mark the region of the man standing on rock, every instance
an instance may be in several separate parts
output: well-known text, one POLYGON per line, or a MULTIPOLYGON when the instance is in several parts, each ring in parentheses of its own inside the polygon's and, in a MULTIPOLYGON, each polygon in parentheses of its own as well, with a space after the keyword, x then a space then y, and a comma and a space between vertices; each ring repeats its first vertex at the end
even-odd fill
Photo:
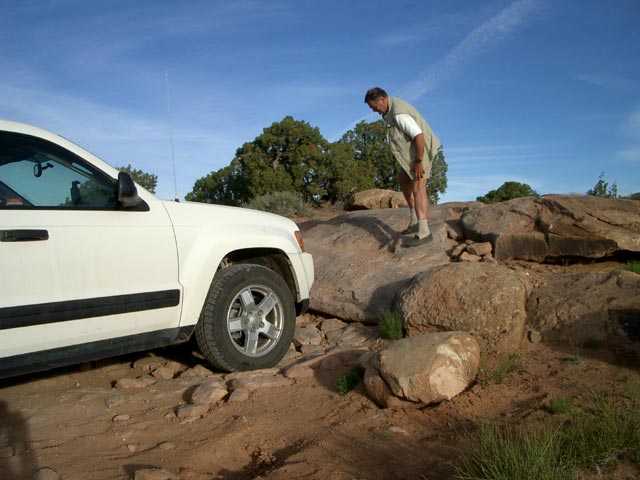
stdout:
POLYGON ((416 233, 412 240, 406 246, 416 246, 430 242, 433 238, 427 222, 428 202, 426 187, 431 170, 433 159, 441 147, 441 143, 428 124, 416 109, 408 103, 398 98, 389 96, 383 89, 376 87, 366 91, 365 102, 370 108, 381 115, 387 126, 387 136, 391 150, 400 167, 398 171, 398 183, 409 206, 411 217, 409 225, 402 233, 407 234, 416 233))

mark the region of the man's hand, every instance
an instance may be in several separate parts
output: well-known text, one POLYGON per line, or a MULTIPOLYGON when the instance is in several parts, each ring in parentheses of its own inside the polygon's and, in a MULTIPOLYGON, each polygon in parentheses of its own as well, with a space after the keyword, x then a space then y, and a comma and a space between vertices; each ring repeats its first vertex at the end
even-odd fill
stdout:
POLYGON ((415 175, 415 179, 420 180, 424 177, 424 169, 422 161, 415 163, 414 171, 415 175))

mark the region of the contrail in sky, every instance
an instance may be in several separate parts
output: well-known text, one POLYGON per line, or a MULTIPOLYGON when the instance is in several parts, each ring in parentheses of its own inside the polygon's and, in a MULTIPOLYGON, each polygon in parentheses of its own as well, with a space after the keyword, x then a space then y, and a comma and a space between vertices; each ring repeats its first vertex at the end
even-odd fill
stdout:
POLYGON ((419 80, 402 89, 401 96, 409 101, 414 101, 423 96, 426 92, 434 89, 447 77, 453 74, 472 58, 485 52, 491 48, 514 31, 525 20, 527 15, 536 4, 536 0, 519 0, 512 3, 490 19, 485 22, 467 36, 452 50, 443 58, 421 73, 419 80))

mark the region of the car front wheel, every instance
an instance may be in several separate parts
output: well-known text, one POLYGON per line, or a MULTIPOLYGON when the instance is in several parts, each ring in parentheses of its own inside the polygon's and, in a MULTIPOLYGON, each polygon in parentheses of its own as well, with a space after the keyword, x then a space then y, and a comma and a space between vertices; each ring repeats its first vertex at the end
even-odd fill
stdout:
POLYGON ((221 270, 215 276, 209 291, 205 305, 196 328, 196 339, 202 353, 213 366, 228 371, 247 371, 275 366, 285 355, 291 343, 295 328, 295 309, 291 292, 282 278, 270 269, 259 265, 239 264, 221 270))

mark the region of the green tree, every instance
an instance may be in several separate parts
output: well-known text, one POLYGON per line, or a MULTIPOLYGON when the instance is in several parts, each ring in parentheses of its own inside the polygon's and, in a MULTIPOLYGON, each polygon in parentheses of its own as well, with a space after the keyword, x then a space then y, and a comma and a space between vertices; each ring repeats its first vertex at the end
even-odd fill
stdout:
POLYGON ((248 186, 249 199, 275 191, 287 191, 300 193, 305 201, 316 201, 327 195, 323 185, 323 177, 326 173, 325 157, 329 144, 321 135, 318 128, 311 127, 308 123, 295 120, 288 115, 280 122, 273 123, 270 127, 264 129, 262 134, 250 143, 245 143, 236 153, 236 158, 240 164, 248 186))
POLYGON ((326 200, 334 203, 347 201, 355 192, 370 189, 375 187, 375 174, 370 161, 354 156, 352 145, 347 143, 335 142, 330 147, 327 157, 327 170, 325 178, 326 182, 323 188, 327 191, 326 200))
POLYGON ((274 192, 296 192, 302 195, 304 202, 317 202, 325 199, 327 195, 326 187, 328 170, 327 155, 329 144, 321 135, 318 128, 313 128, 307 123, 288 116, 264 129, 262 134, 238 149, 230 165, 195 182, 194 190, 185 197, 190 200, 240 205, 252 199, 274 192))
MULTIPOLYGON (((353 161, 364 168, 357 176, 366 176, 367 180, 363 182, 368 184, 373 176, 373 186, 367 188, 398 189, 396 163, 391 154, 386 135, 386 125, 382 119, 375 122, 369 123, 362 121, 357 124, 354 129, 345 133, 337 143, 351 146, 353 161)), ((363 183, 362 179, 354 178, 355 184, 363 183)))
POLYGON ((439 193, 445 193, 448 185, 447 175, 448 167, 442 147, 434 157, 430 177, 427 183, 427 193, 430 203, 437 204, 440 198, 439 193))
POLYGON ((597 183, 594 188, 587 191, 587 195, 596 196, 607 198, 618 198, 617 185, 615 181, 609 188, 608 183, 604 180, 604 172, 602 172, 597 183))
POLYGON ((497 190, 490 190, 486 195, 477 197, 477 200, 486 204, 496 203, 522 197, 531 196, 536 197, 540 195, 527 184, 525 184, 513 181, 503 183, 497 190))
POLYGON ((158 180, 157 175, 153 174, 147 173, 141 170, 135 169, 129 164, 125 167, 115 167, 120 171, 126 172, 130 174, 134 181, 152 193, 154 193, 157 186, 158 180))
POLYGON ((235 158, 229 166, 223 168, 211 173, 195 182, 192 192, 185 195, 185 200, 207 203, 213 203, 227 205, 238 205, 248 197, 248 188, 245 180, 241 173, 241 169, 238 162, 235 158))

